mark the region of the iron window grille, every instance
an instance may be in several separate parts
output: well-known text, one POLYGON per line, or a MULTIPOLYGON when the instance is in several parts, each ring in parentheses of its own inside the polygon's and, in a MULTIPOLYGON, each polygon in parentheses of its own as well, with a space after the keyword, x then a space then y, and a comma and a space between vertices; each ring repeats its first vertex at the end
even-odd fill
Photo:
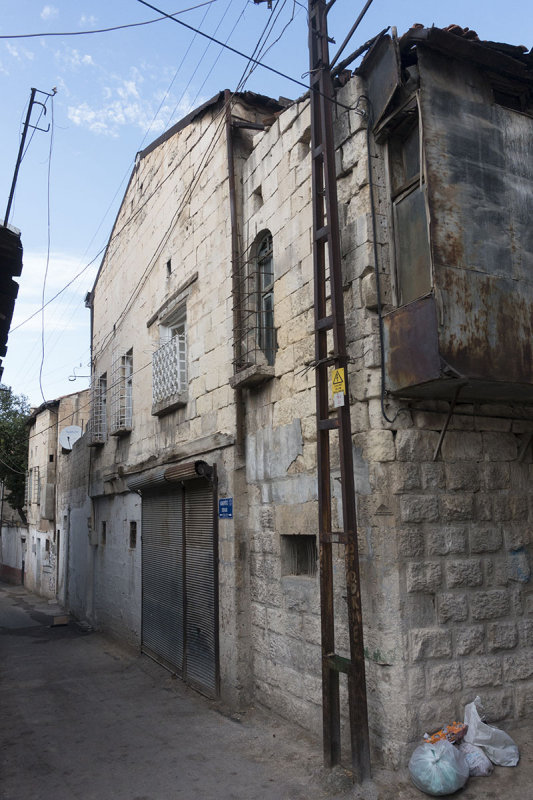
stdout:
POLYGON ((234 372, 238 373, 254 366, 261 367, 274 366, 276 343, 274 323, 274 282, 273 241, 271 233, 267 231, 260 235, 251 250, 251 258, 242 265, 238 281, 236 296, 237 323, 234 335, 234 372))
POLYGON ((104 373, 97 378, 93 379, 91 386, 91 415, 87 425, 88 441, 89 445, 99 445, 105 443, 107 432, 107 374, 104 373))
POLYGON ((133 354, 133 349, 123 352, 115 352, 112 364, 111 409, 111 435, 120 435, 131 431, 132 425, 133 354))

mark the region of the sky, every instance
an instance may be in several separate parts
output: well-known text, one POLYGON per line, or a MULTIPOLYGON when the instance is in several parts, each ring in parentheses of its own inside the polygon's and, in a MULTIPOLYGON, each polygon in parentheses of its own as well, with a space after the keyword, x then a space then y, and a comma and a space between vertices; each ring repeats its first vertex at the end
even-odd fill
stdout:
MULTIPOLYGON (((9 223, 21 230, 24 253, 24 265, 4 365, 3 383, 28 398, 32 406, 88 387, 90 370, 89 313, 83 302, 92 285, 137 153, 188 112, 223 89, 236 89, 248 61, 179 24, 160 15, 137 0, 3 0, 0 21, 0 85, 3 108, 0 127, 0 221, 4 216, 32 86, 55 97, 40 93, 35 98, 46 105, 46 114, 39 116, 43 106, 35 106, 30 120, 42 130, 29 129, 9 223), (100 33, 96 30, 151 21, 144 25, 100 33), (38 33, 36 38, 13 38, 18 35, 38 33)), ((306 90, 296 82, 306 82, 308 65, 306 0, 273 0, 273 8, 247 0, 151 0, 153 6, 214 37, 249 56, 268 23, 266 46, 260 60, 295 80, 287 80, 258 66, 247 79, 246 89, 271 96, 296 98, 306 90)), ((414 22, 442 27, 454 23, 476 30, 480 38, 533 47, 533 7, 530 0, 509 0, 504 4, 490 0, 374 0, 344 54, 348 54, 389 24, 403 34, 414 22)), ((340 46, 363 6, 365 0, 337 0, 329 15, 329 34, 340 46)), ((330 55, 336 54, 336 44, 330 44, 330 55)))

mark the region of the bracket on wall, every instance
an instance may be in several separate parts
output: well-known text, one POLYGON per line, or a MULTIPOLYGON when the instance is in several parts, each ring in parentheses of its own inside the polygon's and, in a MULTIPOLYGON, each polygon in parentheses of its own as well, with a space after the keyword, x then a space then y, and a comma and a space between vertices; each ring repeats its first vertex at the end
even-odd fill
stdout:
POLYGON ((457 388, 453 399, 451 403, 449 411, 443 428, 441 432, 437 446, 435 450, 433 458, 433 462, 437 461, 438 457, 440 453, 444 438, 447 431, 460 393, 464 385, 462 382, 457 388))

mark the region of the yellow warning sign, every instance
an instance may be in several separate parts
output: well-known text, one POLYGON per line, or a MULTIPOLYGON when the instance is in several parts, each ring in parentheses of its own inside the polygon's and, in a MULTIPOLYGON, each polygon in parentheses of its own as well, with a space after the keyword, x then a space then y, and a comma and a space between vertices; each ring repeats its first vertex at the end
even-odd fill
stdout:
POLYGON ((345 373, 344 368, 338 368, 333 371, 332 376, 332 394, 345 393, 345 373))

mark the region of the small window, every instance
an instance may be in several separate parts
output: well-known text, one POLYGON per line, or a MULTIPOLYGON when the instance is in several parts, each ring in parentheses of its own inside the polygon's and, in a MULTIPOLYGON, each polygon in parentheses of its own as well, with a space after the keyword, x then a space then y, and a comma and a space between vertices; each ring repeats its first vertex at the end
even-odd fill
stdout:
POLYGON ((54 456, 53 454, 49 454, 49 462, 52 463, 54 462, 54 456))
POLYGON ((106 521, 102 521, 101 524, 101 543, 102 545, 106 545, 107 530, 106 525, 106 521))
POLYGON ((153 371, 152 396, 152 413, 158 415, 169 412, 186 404, 187 392, 187 324, 186 306, 182 305, 173 314, 166 318, 159 328, 160 338, 158 349, 154 352, 152 365, 153 371))
POLYGON ((294 575, 295 576, 315 576, 317 572, 317 564, 318 556, 316 542, 316 537, 313 535, 281 535, 281 556, 282 576, 294 575))
POLYGON ((91 388, 91 415, 88 423, 89 443, 92 446, 105 444, 107 429, 107 373, 103 373, 98 377, 93 380, 91 388))
POLYGON ((171 259, 168 259, 166 263, 166 269, 167 277, 170 277, 172 270, 172 268, 171 259))
POLYGON ((137 542, 137 521, 130 521, 129 541, 129 545, 130 549, 135 549, 137 542))
POLYGON ((126 353, 114 353, 112 376, 112 435, 121 435, 130 432, 132 427, 132 405, 133 383, 133 349, 129 349, 126 353))
POLYGON ((50 540, 48 539, 46 539, 45 544, 45 550, 46 552, 50 552, 50 540))
POLYGON ((273 365, 275 356, 273 291, 274 287, 273 246, 272 235, 268 232, 260 241, 257 252, 258 300, 259 344, 266 358, 269 365, 273 365))
POLYGON ((418 121, 412 113, 400 121, 389 142, 389 155, 390 181, 393 217, 398 305, 404 305, 427 294, 432 289, 431 264, 424 182, 420 161, 420 137, 418 121))

